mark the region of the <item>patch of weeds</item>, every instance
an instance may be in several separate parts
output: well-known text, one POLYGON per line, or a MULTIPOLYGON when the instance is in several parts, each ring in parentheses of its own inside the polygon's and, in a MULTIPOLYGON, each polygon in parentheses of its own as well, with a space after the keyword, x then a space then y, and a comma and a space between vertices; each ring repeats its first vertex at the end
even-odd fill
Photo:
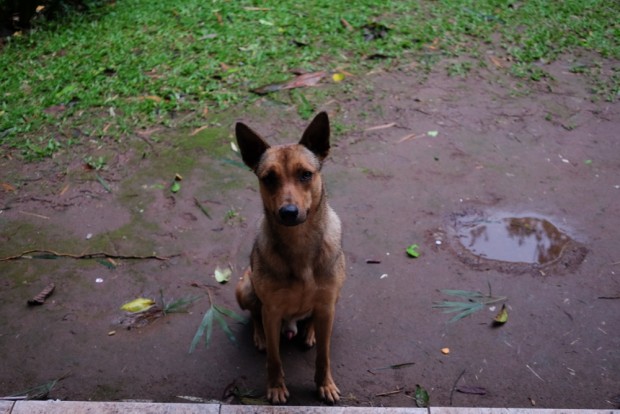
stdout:
POLYGON ((62 146, 55 138, 49 138, 46 143, 44 140, 40 139, 38 144, 34 143, 31 139, 26 139, 25 143, 22 146, 22 155, 26 161, 34 161, 53 156, 62 146))
POLYGON ((236 224, 240 224, 244 222, 245 220, 240 214, 234 207, 231 207, 230 209, 225 212, 224 221, 228 224, 232 226, 236 224))
POLYGON ((98 171, 102 169, 106 166, 106 161, 104 157, 102 156, 96 157, 98 158, 93 158, 92 156, 88 156, 86 157, 85 157, 84 161, 88 167, 94 170, 98 171))
POLYGON ((316 108, 314 104, 309 101, 306 97, 304 93, 298 90, 294 90, 290 92, 292 97, 296 105, 299 116, 304 120, 308 120, 315 114, 316 108))
POLYGON ((455 62, 450 64, 447 69, 448 75, 452 77, 457 76, 461 77, 465 77, 471 71, 472 67, 472 63, 465 61, 463 62, 455 62))
POLYGON ((593 92, 594 93, 599 96, 602 96, 605 101, 610 102, 616 102, 620 97, 620 67, 612 69, 612 73, 610 76, 606 77, 603 76, 595 77, 593 83, 594 83, 593 92))
POLYGON ((511 66, 511 72, 515 77, 527 79, 534 81, 539 81, 550 76, 547 72, 540 68, 535 65, 528 63, 517 63, 511 66))

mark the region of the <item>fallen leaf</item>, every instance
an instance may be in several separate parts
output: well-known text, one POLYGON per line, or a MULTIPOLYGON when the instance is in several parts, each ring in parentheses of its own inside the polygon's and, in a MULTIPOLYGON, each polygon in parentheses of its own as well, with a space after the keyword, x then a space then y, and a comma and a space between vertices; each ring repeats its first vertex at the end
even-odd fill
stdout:
POLYGON ((8 183, 2 183, 1 185, 5 192, 11 192, 15 191, 15 187, 8 183))
POLYGON ((111 192, 111 188, 105 180, 98 174, 96 174, 96 177, 98 181, 107 192, 109 193, 111 192))
POLYGON ((145 298, 137 298, 132 301, 128 302, 121 306, 121 309, 132 313, 136 313, 145 311, 152 307, 155 303, 153 300, 145 298))
POLYGON ((43 110, 44 113, 51 115, 58 115, 62 113, 67 109, 65 105, 63 104, 58 104, 60 105, 55 105, 48 107, 43 110))
POLYGON ((446 347, 444 348, 442 348, 441 351, 442 354, 447 355, 450 353, 450 349, 446 347))
POLYGON ((412 244, 406 248, 406 251, 409 256, 414 258, 418 258, 420 255, 420 253, 416 250, 420 247, 419 246, 418 244, 412 244))
POLYGON ((430 398, 428 392, 423 388, 419 385, 416 385, 415 394, 415 401, 417 406, 421 408, 428 407, 430 398))
POLYGON ((204 125, 202 126, 197 128, 193 130, 190 134, 190 136, 194 136, 200 132, 210 127, 208 126, 210 125, 204 125))
POLYGON ((174 181, 171 186, 170 189, 171 192, 173 193, 177 193, 181 188, 180 182, 178 181, 174 181))
POLYGON ((427 135, 431 137, 436 137, 438 135, 438 131, 434 130, 433 131, 429 131, 428 130, 427 135))
POLYGON ((352 25, 346 20, 343 18, 341 18, 340 21, 343 26, 344 27, 349 31, 353 31, 354 29, 352 25))
POLYGON ((232 273, 230 269, 231 268, 220 269, 222 268, 218 267, 215 269, 214 276, 215 278, 218 283, 223 283, 221 284, 227 283, 230 279, 232 273))
POLYGON ((337 83, 338 83, 344 80, 345 79, 345 75, 341 73, 334 73, 332 76, 332 80, 337 83))
POLYGON ((498 68, 502 68, 503 66, 503 65, 500 59, 494 56, 489 56, 489 58, 494 65, 498 68))
POLYGON ((505 304, 503 304, 501 309, 499 313, 495 316, 494 321, 495 325, 496 324, 502 325, 506 323, 508 319, 508 314, 507 309, 505 304))
POLYGON ((303 74, 296 77, 290 81, 286 82, 267 85, 257 88, 252 90, 252 92, 260 95, 263 95, 281 90, 313 86, 317 84, 326 76, 326 72, 322 71, 318 71, 320 72, 315 72, 303 74))
POLYGON ((158 103, 162 102, 163 99, 161 97, 154 95, 148 95, 146 96, 140 97, 139 100, 149 100, 158 103))

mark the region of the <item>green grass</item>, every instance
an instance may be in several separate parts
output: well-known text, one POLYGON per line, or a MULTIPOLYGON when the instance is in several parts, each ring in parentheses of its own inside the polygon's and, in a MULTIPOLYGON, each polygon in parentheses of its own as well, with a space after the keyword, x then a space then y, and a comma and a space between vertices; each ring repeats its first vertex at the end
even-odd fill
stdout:
MULTIPOLYGON (((156 125, 190 127, 208 122, 209 113, 257 99, 249 90, 263 85, 290 79, 292 69, 337 71, 341 69, 361 76, 373 67, 418 61, 422 70, 433 70, 443 58, 465 57, 483 62, 485 51, 492 50, 511 59, 512 67, 505 69, 515 76, 539 79, 545 75, 536 63, 553 61, 567 52, 588 51, 609 59, 620 59, 620 2, 604 0, 534 0, 525 2, 456 0, 422 1, 386 0, 360 0, 355 2, 291 0, 260 2, 217 0, 172 0, 157 2, 134 0, 116 0, 83 14, 76 14, 60 22, 38 22, 30 33, 9 38, 0 52, 0 151, 18 150, 27 160, 42 158, 92 139, 112 144, 127 138, 136 129, 156 125), (383 26, 388 29, 383 37, 367 40, 364 36, 370 29, 383 26)), ((302 116, 309 117, 315 107, 303 91, 287 92, 302 116)), ((466 76, 479 65, 460 62, 447 66, 450 75, 466 76)), ((616 76, 610 87, 606 80, 600 87, 609 99, 617 99, 618 81, 616 76)), ((338 87, 329 91, 338 94, 338 87)))

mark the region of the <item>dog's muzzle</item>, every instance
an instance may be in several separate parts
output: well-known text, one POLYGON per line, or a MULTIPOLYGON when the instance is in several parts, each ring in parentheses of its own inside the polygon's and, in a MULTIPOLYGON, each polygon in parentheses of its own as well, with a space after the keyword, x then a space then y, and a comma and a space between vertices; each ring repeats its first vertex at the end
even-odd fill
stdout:
POLYGON ((282 225, 289 226, 294 226, 303 222, 305 218, 300 216, 299 210, 297 206, 292 204, 287 204, 280 208, 278 212, 280 221, 282 225))

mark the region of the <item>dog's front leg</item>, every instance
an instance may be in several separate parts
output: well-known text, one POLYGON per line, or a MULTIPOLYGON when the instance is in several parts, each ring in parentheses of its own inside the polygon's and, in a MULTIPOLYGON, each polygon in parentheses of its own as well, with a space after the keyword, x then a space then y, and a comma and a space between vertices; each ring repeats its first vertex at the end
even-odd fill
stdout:
POLYGON ((315 376, 315 381, 320 397, 328 402, 333 403, 337 402, 340 397, 340 391, 333 380, 331 372, 330 361, 330 343, 335 311, 335 305, 327 306, 315 310, 313 323, 315 328, 317 352, 315 376))
POLYGON ((281 323, 282 323, 282 315, 278 312, 274 312, 263 305, 262 318, 266 341, 268 386, 267 391, 267 399, 273 404, 281 404, 286 403, 289 393, 284 382, 284 374, 279 352, 281 323))

